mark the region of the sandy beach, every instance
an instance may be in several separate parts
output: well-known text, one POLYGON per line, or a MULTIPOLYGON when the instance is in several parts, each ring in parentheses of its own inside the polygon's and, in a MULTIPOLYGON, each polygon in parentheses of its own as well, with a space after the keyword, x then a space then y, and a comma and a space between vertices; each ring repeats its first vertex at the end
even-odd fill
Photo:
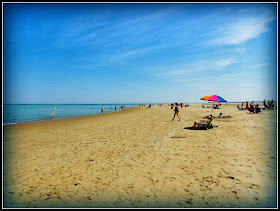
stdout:
POLYGON ((222 109, 214 109, 214 115, 213 125, 220 126, 209 130, 192 130, 188 129, 196 121, 212 112, 212 108, 202 108, 201 104, 192 104, 179 110, 181 121, 176 117, 172 122, 174 112, 169 106, 135 107, 112 113, 90 116, 4 126, 3 147, 3 163, 4 207, 79 207, 83 208, 112 207, 144 207, 204 208, 216 207, 236 208, 238 207, 251 208, 277 207, 277 110, 264 111, 258 114, 250 114, 246 111, 238 111, 235 104, 222 105, 222 109), (217 118, 221 111, 225 118, 217 118))

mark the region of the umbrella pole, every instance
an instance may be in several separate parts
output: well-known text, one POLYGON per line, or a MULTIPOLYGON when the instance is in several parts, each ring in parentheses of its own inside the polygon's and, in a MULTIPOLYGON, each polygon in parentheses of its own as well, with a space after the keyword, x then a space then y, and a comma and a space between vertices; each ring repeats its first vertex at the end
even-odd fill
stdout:
POLYGON ((212 116, 213 118, 213 113, 214 101, 212 101, 212 116))

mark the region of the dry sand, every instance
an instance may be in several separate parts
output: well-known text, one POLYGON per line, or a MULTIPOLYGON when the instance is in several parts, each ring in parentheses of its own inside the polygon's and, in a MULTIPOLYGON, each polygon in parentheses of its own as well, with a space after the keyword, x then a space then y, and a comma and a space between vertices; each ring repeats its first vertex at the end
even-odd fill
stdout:
POLYGON ((211 108, 204 108, 200 105, 191 104, 190 107, 180 109, 181 122, 176 118, 172 123, 173 111, 169 106, 136 107, 113 113, 59 120, 4 126, 3 150, 4 164, 3 179, 4 191, 4 207, 172 207, 176 208, 185 207, 274 207, 278 206, 277 199, 277 110, 265 111, 259 114, 250 114, 246 111, 236 111, 236 104, 223 105, 222 109, 214 110, 214 117, 213 124, 221 127, 208 130, 189 130, 194 121, 205 115, 211 114, 211 108), (216 118, 221 111, 227 118, 216 118))

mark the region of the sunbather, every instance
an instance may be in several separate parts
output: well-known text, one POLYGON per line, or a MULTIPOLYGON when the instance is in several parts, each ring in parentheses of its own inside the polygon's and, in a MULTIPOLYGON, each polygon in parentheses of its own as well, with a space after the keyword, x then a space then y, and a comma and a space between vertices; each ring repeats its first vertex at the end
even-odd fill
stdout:
POLYGON ((207 115, 206 119, 201 119, 200 122, 194 121, 194 125, 193 127, 195 128, 204 127, 208 129, 212 127, 212 119, 213 121, 212 115, 208 116, 207 115))
POLYGON ((255 108, 255 112, 257 113, 261 112, 261 108, 259 108, 259 104, 257 104, 255 108))

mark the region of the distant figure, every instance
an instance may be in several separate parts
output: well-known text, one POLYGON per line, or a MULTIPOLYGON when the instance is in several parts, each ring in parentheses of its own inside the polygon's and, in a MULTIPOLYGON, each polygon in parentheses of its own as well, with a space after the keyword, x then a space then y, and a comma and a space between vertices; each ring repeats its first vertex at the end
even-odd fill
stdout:
POLYGON ((271 110, 275 109, 274 108, 274 102, 272 98, 271 103, 271 110))
POLYGON ((242 109, 244 107, 244 103, 242 101, 242 109))
POLYGON ((268 109, 268 105, 266 104, 266 100, 264 100, 263 103, 264 108, 267 109, 268 109))
POLYGON ((103 105, 101 109, 101 114, 103 114, 104 110, 103 105))
POLYGON ((147 107, 150 108, 151 108, 151 104, 147 107))
POLYGON ((179 119, 180 122, 179 112, 178 103, 175 103, 174 116, 172 120, 173 121, 177 113, 177 115, 179 119))
POLYGON ((51 116, 55 114, 51 111, 50 116, 52 120, 53 116, 51 116))
POLYGON ((255 109, 256 114, 257 113, 261 112, 261 108, 259 108, 259 104, 256 104, 255 109))
POLYGON ((252 103, 250 105, 249 112, 251 113, 255 113, 255 104, 253 103, 255 101, 252 101, 252 103))
POLYGON ((246 110, 249 110, 248 101, 246 101, 246 110))
POLYGON ((268 108, 270 111, 271 107, 271 101, 269 99, 267 105, 268 103, 268 108))
POLYGON ((115 111, 117 111, 117 107, 115 105, 115 111))
POLYGON ((223 117, 222 116, 222 113, 220 113, 218 117, 219 118, 223 117))

